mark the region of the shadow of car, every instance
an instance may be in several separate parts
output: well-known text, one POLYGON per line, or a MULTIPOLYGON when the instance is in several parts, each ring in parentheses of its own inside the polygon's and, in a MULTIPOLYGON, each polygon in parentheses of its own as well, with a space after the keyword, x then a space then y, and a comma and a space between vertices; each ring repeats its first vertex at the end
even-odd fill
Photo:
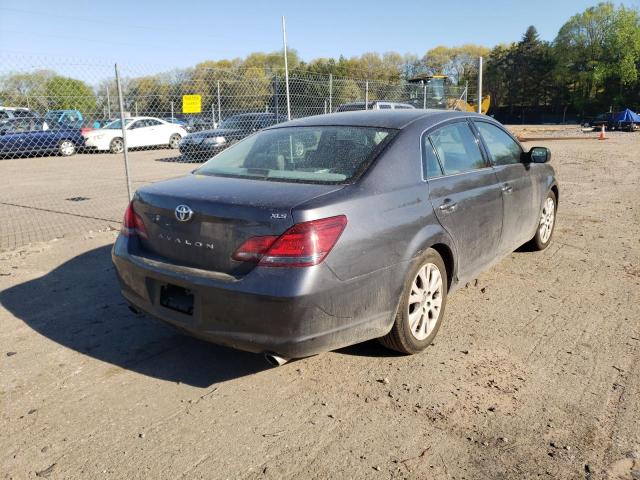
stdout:
POLYGON ((45 337, 63 346, 105 362, 151 377, 201 387, 259 372, 270 367, 261 356, 217 346, 179 334, 175 329, 140 317, 129 310, 119 292, 110 258, 110 246, 103 246, 75 257, 42 277, 12 287, 0 292, 0 302, 8 311, 45 337))

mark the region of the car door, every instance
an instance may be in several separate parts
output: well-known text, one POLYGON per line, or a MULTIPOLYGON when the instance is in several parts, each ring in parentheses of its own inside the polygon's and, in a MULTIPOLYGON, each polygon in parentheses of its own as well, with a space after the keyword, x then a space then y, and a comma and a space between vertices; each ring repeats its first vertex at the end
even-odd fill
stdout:
POLYGON ((144 129, 145 146, 152 146, 168 144, 171 134, 179 124, 166 124, 154 119, 146 119, 146 125, 144 129))
POLYGON ((431 201, 439 222, 451 236, 456 246, 458 259, 458 279, 463 282, 470 280, 497 257, 497 249, 500 241, 502 225, 502 197, 498 180, 488 161, 483 155, 477 138, 466 119, 445 125, 423 135, 422 142, 423 155, 426 167, 431 201))
POLYGON ((0 155, 13 156, 17 151, 17 145, 20 135, 20 133, 15 130, 16 122, 15 120, 7 122, 0 127, 0 155))
POLYGON ((39 120, 31 120, 31 128, 26 143, 29 151, 41 151, 56 150, 58 138, 60 138, 59 133, 60 129, 65 128, 61 125, 54 125, 50 127, 47 122, 39 120))
POLYGON ((33 125, 33 121, 29 118, 14 119, 8 139, 8 146, 11 151, 19 153, 22 152, 31 152, 37 150, 37 140, 34 136, 33 125))
POLYGON ((503 199, 503 227, 500 250, 504 253, 513 251, 531 238, 533 229, 537 220, 539 204, 536 200, 539 196, 535 190, 537 185, 534 181, 530 164, 525 164, 522 160, 522 147, 504 129, 492 123, 478 120, 474 120, 474 124, 479 132, 484 146, 492 163, 493 168, 500 183, 503 199))
POLYGON ((143 146, 147 145, 145 137, 146 119, 140 119, 142 120, 137 120, 126 126, 127 130, 127 141, 128 147, 134 148, 143 146))

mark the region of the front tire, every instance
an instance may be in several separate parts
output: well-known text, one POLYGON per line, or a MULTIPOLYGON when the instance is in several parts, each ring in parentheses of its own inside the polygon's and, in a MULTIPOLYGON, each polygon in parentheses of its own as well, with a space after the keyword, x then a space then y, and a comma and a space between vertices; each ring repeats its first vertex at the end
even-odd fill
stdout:
POLYGON ((76 147, 74 143, 70 140, 65 139, 59 142, 58 148, 59 154, 62 156, 70 156, 76 153, 76 147))
POLYGON ((172 134, 169 140, 169 144, 168 144, 171 149, 177 149, 179 146, 181 139, 182 138, 180 134, 174 133, 176 134, 172 134))
POLYGON ((535 236, 531 239, 530 244, 533 250, 540 251, 546 249, 549 245, 551 241, 555 225, 555 221, 557 208, 557 199, 555 194, 553 191, 549 191, 542 208, 535 236))
POLYGON ((430 345, 438 332, 444 316, 448 289, 446 268, 441 256, 433 249, 429 248, 411 270, 405 284, 394 323, 392 329, 386 336, 379 339, 382 344, 388 348, 406 354, 414 354, 422 351, 430 345))
POLYGON ((109 149, 111 153, 118 154, 123 152, 124 150, 124 143, 122 138, 118 137, 115 138, 111 140, 109 149))

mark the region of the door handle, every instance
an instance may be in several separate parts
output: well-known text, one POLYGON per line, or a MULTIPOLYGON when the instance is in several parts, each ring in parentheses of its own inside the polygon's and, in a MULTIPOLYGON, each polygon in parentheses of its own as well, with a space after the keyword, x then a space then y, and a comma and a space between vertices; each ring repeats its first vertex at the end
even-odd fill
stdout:
POLYGON ((502 192, 507 193, 512 193, 513 189, 513 187, 508 184, 504 184, 501 188, 502 192))
POLYGON ((445 200, 445 202, 438 207, 440 211, 449 213, 455 211, 457 208, 457 203, 450 200, 445 200))

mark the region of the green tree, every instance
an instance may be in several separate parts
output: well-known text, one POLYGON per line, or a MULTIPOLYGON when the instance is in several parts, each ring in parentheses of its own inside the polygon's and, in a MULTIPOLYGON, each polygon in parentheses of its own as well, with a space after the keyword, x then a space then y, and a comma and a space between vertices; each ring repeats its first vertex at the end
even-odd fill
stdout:
POLYGON ((48 102, 46 97, 45 88, 46 83, 56 75, 52 70, 38 70, 30 73, 14 73, 3 76, 0 80, 0 101, 3 105, 17 107, 24 107, 43 111, 48 109, 48 102))
POLYGON ((478 58, 481 56, 485 57, 490 53, 489 49, 483 46, 472 44, 467 44, 455 47, 438 46, 426 52, 422 60, 426 71, 430 74, 443 74, 449 76, 453 83, 462 84, 467 81, 476 80, 478 69, 478 58))
POLYGON ((80 80, 70 78, 56 75, 46 81, 44 85, 44 95, 46 99, 47 106, 49 110, 62 109, 75 109, 79 110, 84 114, 94 114, 96 111, 96 97, 94 91, 87 84, 80 80))
POLYGON ((632 91, 637 91, 638 79, 638 66, 640 62, 640 19, 637 10, 628 9, 623 6, 615 7, 613 3, 601 3, 570 18, 561 28, 554 43, 557 66, 555 76, 564 84, 571 102, 580 110, 585 111, 606 108, 607 104, 622 102, 632 99, 632 91))

